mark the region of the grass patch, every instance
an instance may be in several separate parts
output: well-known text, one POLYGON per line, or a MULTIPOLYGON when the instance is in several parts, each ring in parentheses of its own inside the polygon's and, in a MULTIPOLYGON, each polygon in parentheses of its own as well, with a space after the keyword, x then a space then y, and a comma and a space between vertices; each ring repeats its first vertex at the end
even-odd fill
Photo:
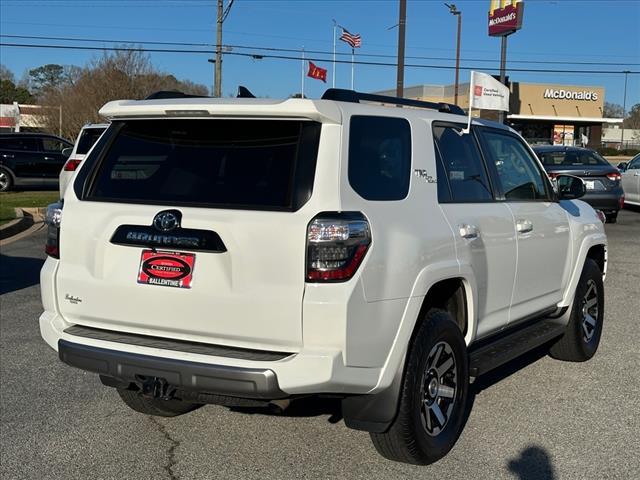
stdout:
POLYGON ((48 204, 56 202, 59 198, 59 193, 56 191, 26 191, 22 192, 10 192, 0 193, 0 224, 7 223, 15 218, 15 208, 23 208, 46 207, 48 204))

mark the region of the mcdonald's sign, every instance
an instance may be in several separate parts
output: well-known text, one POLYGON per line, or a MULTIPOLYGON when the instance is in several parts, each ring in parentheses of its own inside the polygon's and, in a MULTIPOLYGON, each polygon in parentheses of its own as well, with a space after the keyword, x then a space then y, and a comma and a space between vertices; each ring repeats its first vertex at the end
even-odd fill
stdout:
POLYGON ((490 8, 488 16, 488 30, 489 36, 504 36, 513 33, 521 28, 522 24, 524 5, 523 0, 490 0, 490 8))

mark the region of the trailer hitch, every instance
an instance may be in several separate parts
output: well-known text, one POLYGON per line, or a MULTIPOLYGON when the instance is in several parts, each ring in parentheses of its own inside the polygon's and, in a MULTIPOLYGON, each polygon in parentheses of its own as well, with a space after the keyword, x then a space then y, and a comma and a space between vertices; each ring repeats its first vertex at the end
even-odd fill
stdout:
POLYGON ((174 396, 176 392, 176 388, 168 383, 165 378, 157 377, 149 377, 137 375, 136 377, 137 383, 143 396, 149 397, 154 399, 171 400, 174 396))

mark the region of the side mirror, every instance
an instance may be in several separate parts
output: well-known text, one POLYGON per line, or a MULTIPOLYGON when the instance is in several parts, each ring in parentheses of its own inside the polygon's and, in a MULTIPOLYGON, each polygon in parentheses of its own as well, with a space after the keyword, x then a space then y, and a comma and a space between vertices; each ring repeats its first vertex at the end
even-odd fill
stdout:
POLYGON ((571 175, 558 175, 555 180, 556 180, 558 196, 560 200, 565 200, 578 199, 586 194, 586 186, 583 180, 579 177, 571 175))
POLYGON ((622 162, 618 164, 617 167, 621 172, 626 170, 628 163, 626 162, 622 162))
POLYGON ((67 147, 62 150, 61 153, 65 158, 69 158, 73 150, 73 148, 71 147, 67 147))

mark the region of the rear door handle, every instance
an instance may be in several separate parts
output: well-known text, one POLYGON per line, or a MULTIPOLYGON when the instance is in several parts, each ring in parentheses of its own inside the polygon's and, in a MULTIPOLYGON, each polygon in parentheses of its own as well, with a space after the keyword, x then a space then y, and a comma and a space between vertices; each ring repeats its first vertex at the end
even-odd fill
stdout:
POLYGON ((14 158, 14 155, 12 154, 2 154, 2 157, 7 158, 14 158))
POLYGON ((44 156, 44 160, 55 160, 55 158, 54 157, 44 156))
POLYGON ((469 239, 473 239, 478 237, 479 236, 479 232, 478 228, 474 225, 465 224, 461 224, 460 226, 459 224, 459 233, 462 238, 469 239))
POLYGON ((533 229, 533 224, 531 221, 527 220, 518 220, 516 223, 516 228, 517 232, 522 234, 531 232, 533 229))

